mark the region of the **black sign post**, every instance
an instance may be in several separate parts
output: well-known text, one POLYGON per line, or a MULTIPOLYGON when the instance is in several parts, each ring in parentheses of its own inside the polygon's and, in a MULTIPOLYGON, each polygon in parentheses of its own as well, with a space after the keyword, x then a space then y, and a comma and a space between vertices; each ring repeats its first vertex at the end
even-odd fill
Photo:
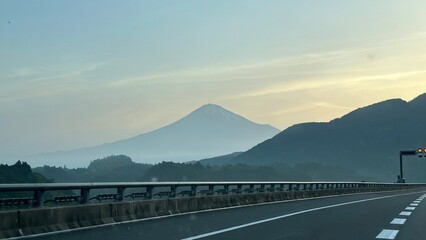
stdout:
POLYGON ((404 151, 400 151, 400 175, 398 177, 398 181, 396 182, 401 183, 405 183, 405 180, 403 176, 403 171, 402 156, 409 155, 416 155, 416 151, 414 150, 408 150, 404 151))

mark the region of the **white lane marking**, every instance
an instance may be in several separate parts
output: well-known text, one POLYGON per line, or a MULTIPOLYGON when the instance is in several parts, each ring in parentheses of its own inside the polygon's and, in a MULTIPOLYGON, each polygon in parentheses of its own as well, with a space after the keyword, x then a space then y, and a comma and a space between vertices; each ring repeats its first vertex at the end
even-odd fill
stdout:
POLYGON ((365 202, 371 201, 388 198, 405 195, 407 194, 403 194, 401 195, 392 195, 386 196, 367 199, 360 200, 337 204, 330 205, 322 207, 314 208, 301 211, 270 218, 265 219, 248 223, 231 227, 218 230, 198 235, 189 237, 182 239, 183 240, 193 240, 207 237, 227 232, 232 231, 251 226, 281 219, 293 216, 320 210, 336 207, 348 205, 365 202))
POLYGON ((391 222, 390 224, 397 224, 401 225, 405 223, 407 219, 399 218, 394 218, 391 222))
POLYGON ((420 204, 413 203, 411 204, 409 205, 411 206, 418 206, 420 204))
POLYGON ((415 210, 416 207, 406 207, 405 210, 411 210, 409 211, 415 210))
POLYGON ((413 203, 420 203, 422 201, 413 201, 413 203))
POLYGON ((398 215, 405 216, 410 216, 412 212, 404 211, 403 211, 398 215))
POLYGON ((385 230, 381 230, 383 231, 379 233, 380 234, 376 236, 376 239, 394 239, 398 233, 400 231, 396 230, 392 230, 384 229, 385 230))

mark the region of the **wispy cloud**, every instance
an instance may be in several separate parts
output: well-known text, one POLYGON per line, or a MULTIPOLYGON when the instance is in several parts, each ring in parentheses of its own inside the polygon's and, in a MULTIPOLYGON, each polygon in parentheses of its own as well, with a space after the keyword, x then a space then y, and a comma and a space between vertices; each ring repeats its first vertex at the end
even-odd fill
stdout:
POLYGON ((29 81, 30 82, 37 82, 47 80, 57 79, 58 80, 78 76, 88 72, 94 71, 102 67, 105 63, 101 62, 99 63, 94 63, 77 66, 73 68, 68 67, 64 68, 64 66, 58 65, 46 66, 24 67, 19 68, 12 70, 11 74, 4 76, 4 78, 8 79, 13 78, 17 78, 29 81))
POLYGON ((268 95, 279 94, 302 91, 307 90, 318 89, 330 87, 344 87, 350 85, 362 84, 369 83, 374 80, 381 80, 382 85, 384 80, 394 80, 413 76, 422 74, 426 74, 426 70, 416 70, 418 71, 399 72, 387 74, 368 75, 360 77, 350 78, 343 78, 345 79, 338 78, 331 80, 320 80, 322 81, 314 80, 315 81, 309 80, 299 81, 291 83, 287 83, 280 85, 270 86, 266 88, 260 90, 256 90, 240 94, 241 95, 232 96, 233 99, 242 98, 259 97, 268 95))
MULTIPOLYGON (((426 32, 419 32, 409 36, 388 40, 377 45, 368 46, 351 49, 346 49, 324 52, 316 52, 280 58, 259 60, 253 62, 222 66, 218 65, 209 66, 160 72, 152 74, 128 76, 109 81, 107 86, 114 87, 124 87, 138 85, 145 85, 169 83, 177 84, 199 82, 218 82, 251 79, 257 79, 277 77, 282 77, 291 74, 296 74, 303 75, 337 71, 343 66, 359 65, 360 63, 368 63, 368 66, 363 66, 369 68, 395 58, 395 56, 387 57, 381 55, 377 57, 377 52, 382 52, 391 51, 402 43, 410 44, 410 42, 422 40, 426 37, 426 32)), ((353 71, 354 66, 350 67, 353 71)))
POLYGON ((173 71, 149 75, 133 76, 110 81, 108 85, 112 87, 124 87, 129 85, 150 84, 156 84, 169 82, 178 83, 190 83, 194 81, 201 82, 205 81, 207 82, 228 81, 246 79, 254 79, 285 76, 290 73, 307 74, 299 71, 292 71, 291 68, 307 66, 329 62, 336 61, 340 59, 347 58, 355 54, 359 54, 372 49, 360 49, 358 50, 346 50, 327 52, 306 54, 290 57, 265 60, 252 63, 227 66, 213 66, 173 71), (281 73, 276 74, 278 68, 281 73))
POLYGON ((63 69, 63 67, 57 66, 44 67, 22 68, 16 69, 13 74, 8 77, 17 78, 9 81, 3 84, 2 89, 0 89, 0 102, 7 102, 33 98, 49 96, 62 93, 68 91, 76 90, 76 87, 80 87, 80 84, 76 84, 86 79, 84 76, 89 73, 99 69, 105 64, 101 63, 94 63, 91 64, 80 66, 73 69, 63 69))
POLYGON ((372 80, 384 80, 388 79, 389 80, 400 79, 406 77, 422 74, 426 73, 426 70, 416 70, 418 71, 399 72, 387 74, 382 74, 367 76, 360 77, 352 79, 349 79, 349 82, 362 82, 372 80))
POLYGON ((60 92, 57 90, 53 91, 42 91, 44 92, 36 91, 28 93, 24 93, 19 95, 14 95, 10 96, 0 97, 0 102, 11 102, 21 100, 29 99, 33 98, 50 96, 58 94, 60 92))

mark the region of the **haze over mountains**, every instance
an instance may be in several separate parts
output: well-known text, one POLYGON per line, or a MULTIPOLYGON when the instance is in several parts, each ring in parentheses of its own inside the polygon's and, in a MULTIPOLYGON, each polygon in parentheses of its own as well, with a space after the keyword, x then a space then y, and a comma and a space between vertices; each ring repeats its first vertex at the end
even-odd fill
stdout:
MULTIPOLYGON (((226 156, 221 163, 241 163, 267 165, 271 165, 279 163, 294 164, 298 163, 317 162, 350 168, 361 174, 373 177, 378 180, 395 181, 399 172, 399 151, 421 147, 426 147, 426 93, 408 102, 400 99, 392 99, 358 109, 342 117, 326 123, 308 123, 298 124, 286 129, 274 137, 258 145, 247 151, 230 158, 226 156)), ((426 180, 426 158, 420 158, 416 156, 404 158, 405 176, 409 182, 426 180)))
MULTIPOLYGON (((365 176, 367 180, 395 181, 399 171, 399 151, 426 147, 426 93, 410 101, 393 99, 360 108, 332 121, 324 123, 307 123, 297 124, 277 134, 278 130, 268 125, 256 124, 217 105, 209 104, 203 106, 176 122, 160 129, 124 140, 89 148, 78 149, 73 151, 49 153, 31 157, 29 162, 32 166, 51 165, 72 167, 89 165, 90 160, 114 154, 122 154, 129 155, 136 162, 149 163, 165 161, 186 161, 204 159, 200 162, 218 165, 244 163, 244 164, 274 166, 284 168, 295 166, 299 170, 318 164, 343 173, 347 170, 355 171, 354 175, 365 176)), ((404 157, 404 172, 408 182, 426 181, 426 157, 416 157, 404 157)))
POLYGON ((177 162, 194 160, 221 155, 237 151, 244 151, 263 141, 272 137, 277 134, 279 130, 269 125, 264 125, 255 123, 241 116, 231 112, 217 105, 211 104, 207 104, 197 109, 181 119, 165 127, 127 139, 122 140, 93 147, 83 148, 70 151, 64 151, 41 154, 34 156, 24 157, 20 160, 28 161, 33 167, 45 165, 75 167, 87 167, 91 160, 111 155, 118 155, 123 154, 131 157, 135 162, 144 163, 154 163, 164 161, 173 161, 177 162))

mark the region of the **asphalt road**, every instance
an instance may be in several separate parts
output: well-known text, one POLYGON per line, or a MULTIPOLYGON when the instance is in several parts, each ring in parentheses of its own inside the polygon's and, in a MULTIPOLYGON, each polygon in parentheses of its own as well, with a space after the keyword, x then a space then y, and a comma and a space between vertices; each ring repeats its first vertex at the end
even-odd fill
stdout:
POLYGON ((311 240, 322 239, 326 240, 377 239, 396 239, 401 240, 426 239, 426 200, 422 200, 426 195, 426 189, 405 191, 363 194, 300 200, 284 202, 195 213, 105 226, 38 237, 33 239, 106 239, 201 239, 210 240, 215 239, 226 240, 247 239, 276 240, 280 239, 297 240, 311 240))

